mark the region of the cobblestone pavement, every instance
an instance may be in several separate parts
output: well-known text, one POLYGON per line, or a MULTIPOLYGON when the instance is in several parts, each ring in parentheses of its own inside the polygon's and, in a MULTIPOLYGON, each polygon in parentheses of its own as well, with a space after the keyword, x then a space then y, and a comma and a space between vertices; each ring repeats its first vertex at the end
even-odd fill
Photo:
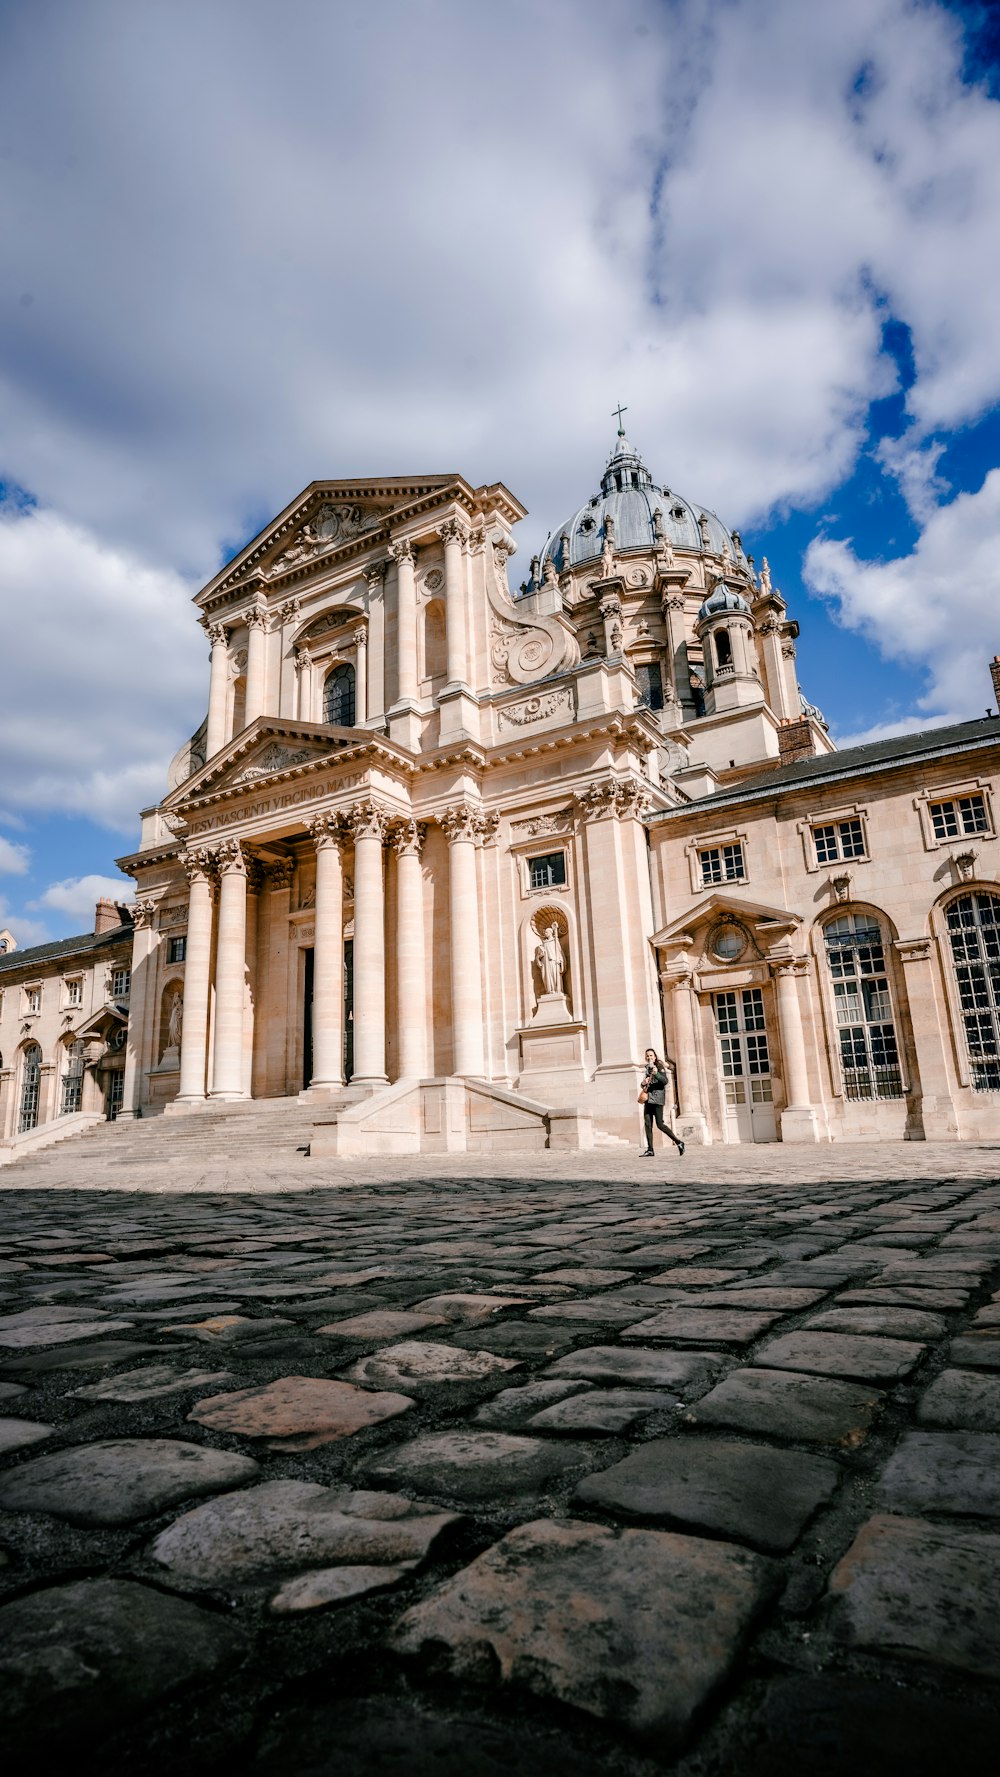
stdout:
POLYGON ((702 1151, 645 1161, 622 1151, 349 1163, 311 1160, 135 1170, 77 1146, 4 1175, 0 1278, 0 1723, 12 1773, 46 1762, 82 1773, 291 1773, 356 1777, 651 1777, 658 1772, 749 1777, 921 1777, 994 1763, 1000 1716, 1000 1205, 995 1150, 928 1146, 702 1151))

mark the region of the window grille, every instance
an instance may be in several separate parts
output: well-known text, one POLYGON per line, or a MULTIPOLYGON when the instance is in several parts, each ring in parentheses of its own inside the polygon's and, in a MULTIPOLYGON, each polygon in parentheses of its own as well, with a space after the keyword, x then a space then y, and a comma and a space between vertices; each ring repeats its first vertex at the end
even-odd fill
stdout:
POLYGON ((84 1066, 83 1052, 84 1046, 82 1041, 77 1041, 70 1046, 66 1053, 66 1064, 62 1079, 61 1115, 74 1114, 81 1110, 84 1066))
POLYGON ((661 669, 658 662, 638 664, 635 669, 639 698, 639 706, 655 710, 663 709, 664 702, 663 686, 661 669))
POLYGON ((726 1101, 731 1106, 752 1103, 767 1103, 773 1101, 762 989, 752 988, 739 991, 717 992, 713 997, 726 1101))
POLYGON ((42 1053, 39 1045, 30 1045, 24 1050, 22 1060, 21 1093, 19 1112, 18 1133, 24 1133, 35 1128, 38 1123, 42 1053))
POLYGON ((529 859, 529 883, 532 890, 566 885, 566 861, 564 851, 554 853, 529 859))
POLYGON ((742 843, 736 842, 698 850, 702 885, 717 884, 729 881, 742 881, 746 879, 745 864, 742 843))
POLYGON ((847 914, 828 923, 824 932, 828 964, 833 987, 845 1097, 850 1100, 896 1099, 904 1095, 882 932, 879 924, 866 914, 847 914))
POLYGON ((932 803, 929 807, 935 839, 941 841, 987 831, 989 827, 984 794, 976 792, 968 795, 932 803))
POLYGON ((324 687, 324 722, 330 725, 354 727, 356 707, 356 684, 354 667, 348 663, 341 663, 332 669, 326 679, 324 687))
POLYGON ((110 1073, 105 1099, 105 1111, 107 1120, 116 1120, 122 1107, 124 1095, 124 1072, 120 1070, 110 1073))
POLYGON ((982 892, 963 895, 950 904, 946 915, 973 1086, 976 1091, 1000 1091, 1000 896, 982 892))
POLYGON ((815 826, 813 832, 817 863, 821 865, 865 856, 865 845, 862 821, 859 817, 851 817, 837 822, 815 826))

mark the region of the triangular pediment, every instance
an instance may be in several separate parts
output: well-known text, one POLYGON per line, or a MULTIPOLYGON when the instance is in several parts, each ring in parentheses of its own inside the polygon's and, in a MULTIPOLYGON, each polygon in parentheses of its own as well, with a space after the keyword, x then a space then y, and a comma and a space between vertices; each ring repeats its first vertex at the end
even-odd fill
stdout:
POLYGON ((692 908, 653 935, 649 942, 656 950, 689 941, 701 927, 728 915, 742 924, 752 926, 774 938, 802 923, 802 916, 785 908, 745 900, 734 894, 719 891, 706 896, 692 908))
POLYGON ((344 754, 356 755, 359 748, 372 743, 373 737, 365 731, 310 723, 284 723, 260 718, 218 753, 204 767, 164 800, 160 809, 167 816, 204 797, 241 793, 263 782, 316 768, 334 766, 344 754))
POLYGON ((84 1022, 76 1027, 72 1033, 74 1040, 85 1040, 95 1038, 107 1038, 117 1030, 128 1025, 128 1010, 109 1003, 104 1005, 84 1022))

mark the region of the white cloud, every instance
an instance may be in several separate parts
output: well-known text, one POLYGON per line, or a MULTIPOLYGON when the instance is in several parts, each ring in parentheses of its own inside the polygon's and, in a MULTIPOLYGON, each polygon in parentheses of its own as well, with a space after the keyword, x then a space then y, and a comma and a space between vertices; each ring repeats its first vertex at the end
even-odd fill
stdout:
POLYGON ((844 626, 864 633, 891 659, 927 668, 928 686, 919 706, 921 715, 953 720, 980 714, 995 702, 986 658, 996 646, 1000 605, 1000 468, 989 473, 978 493, 961 495, 932 513, 911 555, 882 562, 859 560, 848 542, 823 537, 811 543, 803 566, 810 589, 832 601, 844 626))
POLYGON ((25 874, 28 870, 31 856, 30 849, 25 845, 13 842, 0 835, 0 873, 9 874, 25 874))
MULTIPOLYGON (((34 490, 48 511, 0 526, 0 573, 14 565, 14 709, 0 723, 21 807, 85 811, 125 828, 136 805, 160 793, 166 761, 203 714, 208 672, 186 593, 236 543, 315 477, 457 467, 474 479, 505 479, 531 507, 524 554, 595 486, 618 398, 654 471, 743 527, 776 506, 814 502, 845 479, 863 442, 868 404, 895 384, 880 332, 889 312, 909 326, 916 368, 907 438, 885 457, 923 521, 939 496, 932 433, 965 422, 1000 397, 1000 339, 994 313, 1000 254, 1000 105, 961 81, 961 26, 947 7, 904 0, 618 0, 506 0, 486 9, 455 0, 330 5, 328 0, 217 0, 138 9, 127 0, 49 0, 46 32, 8 20, 0 83, 5 155, 0 214, 8 270, 0 283, 0 473, 34 490)), ((877 585, 853 576, 855 618, 878 628, 877 585)))
POLYGON ((75 917, 93 919, 97 900, 104 898, 120 903, 133 900, 134 884, 122 878, 112 878, 97 874, 89 874, 78 878, 70 878, 50 885, 33 905, 44 906, 75 917))
MULTIPOLYGON (((58 810, 84 815, 130 835, 135 830, 138 808, 164 793, 167 765, 183 734, 198 726, 207 688, 205 639, 192 617, 189 588, 174 572, 154 569, 51 512, 12 513, 0 511, 0 579, 6 594, 4 646, 13 665, 0 709, 0 745, 7 799, 25 811, 58 810)), ((24 850, 3 839, 0 844, 17 853, 24 850)))
POLYGON ((4 898, 0 896, 0 929, 8 929, 15 938, 18 948, 22 949, 46 942, 52 937, 51 931, 45 922, 28 917, 12 910, 9 904, 4 898))

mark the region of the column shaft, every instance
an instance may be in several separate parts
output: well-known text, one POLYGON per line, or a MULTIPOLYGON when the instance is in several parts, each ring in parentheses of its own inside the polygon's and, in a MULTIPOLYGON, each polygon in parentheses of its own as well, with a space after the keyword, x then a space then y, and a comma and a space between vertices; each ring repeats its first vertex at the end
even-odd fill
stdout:
POLYGON ((694 1018, 692 1003, 692 989, 687 978, 673 983, 672 998, 675 1052, 673 1057, 676 1067, 678 1102, 678 1114, 682 1116, 698 1116, 702 1113, 694 1018))
POLYGON ((253 610, 248 615, 248 656, 246 678, 245 725, 249 724, 264 712, 266 648, 265 619, 263 611, 253 610))
POLYGON ((417 696, 417 610, 413 550, 409 541, 404 539, 391 547, 390 552, 396 564, 397 592, 397 701, 415 701, 417 696))
POLYGON ((178 1102, 196 1102, 204 1099, 206 1087, 207 1048, 213 914, 209 859, 194 857, 187 860, 190 883, 182 1026, 181 1033, 178 1102))
POLYGON ((356 726, 364 726, 367 720, 368 692, 367 630, 362 627, 354 632, 354 638, 356 650, 355 717, 356 726))
POLYGON ((466 807, 448 810, 442 821, 449 839, 449 906, 453 1051, 452 1072, 458 1075, 482 1077, 484 1073, 483 1013, 476 848, 476 812, 466 807))
POLYGON ((343 1083, 343 881, 339 825, 329 817, 320 817, 310 826, 317 848, 316 871, 314 963, 312 1017, 312 1073, 309 1085, 316 1087, 340 1087, 343 1083))
POLYGON ((149 902, 137 902, 133 909, 134 931, 128 1029, 122 1104, 118 1115, 125 1120, 134 1116, 142 1101, 142 1089, 151 1012, 154 1006, 154 980, 157 937, 152 927, 156 904, 149 902))
POLYGON ((216 1009, 212 1098, 237 1099, 245 1096, 243 1085, 243 1037, 246 955, 247 881, 245 863, 238 842, 230 842, 222 851, 219 904, 219 920, 216 971, 216 1009))
POLYGON ((399 1077, 409 1079, 426 1077, 426 988, 422 866, 420 852, 424 830, 412 821, 396 833, 394 840, 397 853, 397 904, 396 955, 399 1077))
POLYGON ((445 599, 447 655, 447 677, 449 684, 467 682, 468 676, 464 573, 462 535, 457 522, 451 520, 442 525, 440 532, 444 547, 445 599))
POLYGON ((806 1055, 796 970, 787 965, 779 968, 777 975, 777 1005, 786 1087, 786 1109, 800 1109, 809 1107, 809 1091, 806 1055))
POLYGON ((210 760, 226 743, 226 732, 229 662, 228 642, 225 629, 220 625, 211 625, 208 631, 212 644, 209 704, 206 737, 206 759, 210 760))
POLYGON ((380 811, 369 806, 355 810, 353 821, 355 836, 355 917, 353 1022, 354 1032, 354 1083, 381 1084, 386 1082, 385 1059, 384 879, 383 866, 384 818, 380 811))

